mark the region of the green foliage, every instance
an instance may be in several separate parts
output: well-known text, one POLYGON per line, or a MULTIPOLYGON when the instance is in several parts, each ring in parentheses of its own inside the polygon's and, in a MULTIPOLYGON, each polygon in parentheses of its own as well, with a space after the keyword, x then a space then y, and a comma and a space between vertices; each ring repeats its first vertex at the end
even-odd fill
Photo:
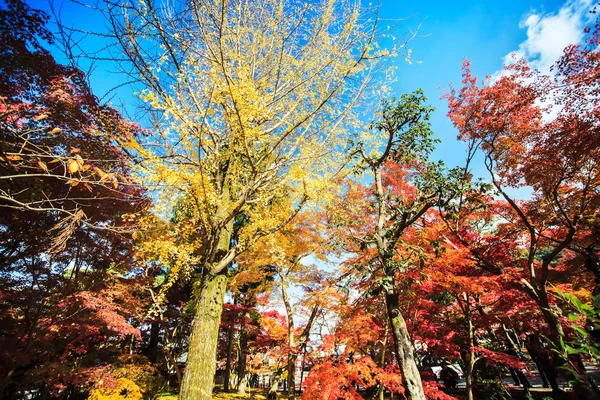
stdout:
POLYGON ((399 100, 394 99, 382 101, 382 110, 378 118, 371 123, 371 128, 395 135, 393 143, 392 159, 400 163, 411 161, 417 159, 426 159, 440 141, 433 136, 429 120, 434 108, 426 104, 427 100, 421 88, 412 93, 402 95, 399 100))
POLYGON ((591 304, 584 303, 576 296, 571 293, 564 292, 555 287, 554 290, 564 305, 563 308, 570 310, 565 314, 568 318, 570 327, 573 333, 569 340, 565 342, 561 338, 561 345, 563 349, 568 355, 588 354, 596 360, 600 360, 600 344, 591 336, 591 331, 595 331, 600 330, 600 319, 599 315, 600 307, 600 296, 592 296, 592 300, 591 304))

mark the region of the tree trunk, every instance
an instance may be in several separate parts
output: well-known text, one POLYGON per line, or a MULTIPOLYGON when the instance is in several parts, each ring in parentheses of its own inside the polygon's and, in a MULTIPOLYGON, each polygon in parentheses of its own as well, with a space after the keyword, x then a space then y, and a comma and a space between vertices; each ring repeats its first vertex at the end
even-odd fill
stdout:
POLYGON ((181 400, 211 400, 214 383, 214 376, 216 369, 216 355, 219 329, 225 293, 227 285, 227 278, 225 274, 219 274, 215 276, 206 276, 204 280, 196 308, 184 377, 179 398, 181 400))
MULTIPOLYGON (((387 342, 389 331, 389 320, 387 320, 385 325, 384 338, 382 344, 380 359, 378 364, 379 368, 384 368, 385 364, 385 355, 387 348, 387 342)), ((380 383, 377 391, 373 399, 377 398, 380 400, 384 400, 384 385, 380 383)))
POLYGON ((279 381, 279 377, 281 376, 284 367, 282 367, 273 372, 271 386, 268 393, 269 395, 268 399, 272 398, 275 398, 278 389, 279 381))
POLYGON ((465 302, 465 318, 467 323, 468 335, 468 350, 466 354, 465 366, 466 368, 465 375, 467 396, 467 400, 473 400, 473 373, 475 362, 476 361, 474 351, 473 349, 475 345, 474 327, 471 312, 470 305, 467 298, 465 302))
POLYGON ((295 388, 295 366, 297 358, 297 354, 295 353, 294 349, 290 349, 288 356, 288 367, 287 365, 288 374, 287 378, 288 400, 295 400, 296 391, 295 388))
POLYGON ((243 321, 239 334, 239 348, 238 371, 237 370, 238 378, 238 394, 245 395, 245 392, 248 381, 247 367, 247 363, 246 361, 248 353, 248 340, 247 333, 244 326, 243 321))
POLYGON ((226 367, 224 377, 224 391, 227 392, 230 388, 231 364, 232 353, 233 345, 233 323, 228 328, 227 339, 228 337, 227 348, 227 354, 226 367))
POLYGON ((159 341, 160 323, 156 321, 152 322, 150 332, 150 338, 148 346, 147 351, 148 360, 152 363, 156 363, 158 358, 158 347, 159 341))
POLYGON ((288 400, 295 400, 295 362, 297 358, 296 350, 296 346, 294 334, 295 327, 294 324, 292 307, 287 292, 287 282, 286 275, 280 271, 279 274, 281 281, 282 298, 283 300, 286 312, 288 325, 288 346, 287 369, 287 395, 288 400))
POLYGON ((407 400, 425 400, 425 397, 419 372, 415 361, 412 343, 405 321, 400 311, 398 294, 394 288, 386 290, 386 306, 388 315, 390 322, 395 343, 396 356, 402 377, 403 384, 405 391, 405 396, 407 400))

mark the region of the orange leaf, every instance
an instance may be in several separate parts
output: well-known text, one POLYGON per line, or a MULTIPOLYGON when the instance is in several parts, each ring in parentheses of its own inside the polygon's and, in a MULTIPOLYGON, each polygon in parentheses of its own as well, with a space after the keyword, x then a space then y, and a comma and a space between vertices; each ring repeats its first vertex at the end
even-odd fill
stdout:
POLYGON ((8 160, 15 161, 23 160, 23 158, 21 156, 17 155, 7 155, 6 157, 8 160))
POLYGON ((79 181, 71 179, 67 181, 66 184, 69 184, 74 187, 75 185, 76 187, 79 183, 79 181))
POLYGON ((35 121, 40 121, 45 119, 49 117, 48 116, 47 114, 43 114, 39 115, 35 117, 34 118, 35 121))
POLYGON ((38 161, 38 166, 46 172, 48 172, 48 168, 47 166, 44 162, 40 161, 38 161))
POLYGON ((61 132, 61 129, 57 127, 55 127, 55 128, 49 131, 48 134, 56 134, 61 132))
POLYGON ((106 175, 106 173, 99 168, 97 167, 93 167, 94 171, 98 176, 101 180, 102 182, 103 180, 103 179, 106 175))

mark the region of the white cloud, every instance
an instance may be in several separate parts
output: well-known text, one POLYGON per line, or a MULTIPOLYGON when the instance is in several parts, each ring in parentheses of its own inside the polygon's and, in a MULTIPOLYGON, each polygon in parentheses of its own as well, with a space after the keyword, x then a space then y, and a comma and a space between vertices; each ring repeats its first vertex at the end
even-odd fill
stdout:
MULTIPOLYGON (((532 67, 539 69, 543 73, 548 73, 550 68, 560 56, 567 45, 580 43, 583 38, 583 30, 593 17, 589 12, 594 2, 593 0, 568 0, 557 12, 541 13, 533 11, 525 16, 520 24, 520 29, 526 29, 527 39, 521 43, 516 51, 517 57, 525 57, 532 67)), ((504 64, 509 63, 512 59, 512 53, 504 57, 504 64)))

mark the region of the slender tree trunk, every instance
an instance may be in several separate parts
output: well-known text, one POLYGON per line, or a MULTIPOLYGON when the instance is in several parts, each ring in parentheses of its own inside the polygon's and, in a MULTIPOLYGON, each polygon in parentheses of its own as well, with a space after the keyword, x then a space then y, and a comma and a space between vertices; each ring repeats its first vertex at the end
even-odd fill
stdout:
POLYGON ((302 395, 302 390, 304 375, 304 366, 305 364, 307 351, 306 350, 306 346, 304 343, 303 348, 303 352, 302 356, 300 376, 299 383, 300 384, 299 391, 300 395, 302 395))
POLYGON ((225 274, 205 277, 197 304, 192 330, 185 372, 179 399, 184 400, 211 400, 214 383, 214 376, 216 369, 216 354, 219 329, 225 293, 227 286, 227 278, 225 274))
POLYGON ((290 348, 290 352, 288 356, 288 365, 287 367, 288 371, 287 382, 288 396, 288 400, 294 400, 296 392, 295 387, 295 365, 297 358, 297 354, 295 354, 294 350, 290 348))
POLYGON ((150 338, 148 346, 147 351, 148 360, 152 363, 156 363, 158 356, 159 332, 160 334, 160 323, 157 321, 152 322, 150 332, 150 338))
POLYGON ((596 296, 600 295, 600 261, 595 252, 594 245, 585 248, 584 252, 582 254, 584 258, 584 267, 594 274, 595 278, 594 280, 595 284, 592 294, 596 296))
POLYGON ((465 366, 466 368, 465 375, 467 396, 467 400, 473 400, 473 373, 475 362, 476 361, 474 351, 473 349, 475 345, 474 327, 471 312, 470 306, 467 299, 465 303, 465 318, 467 323, 468 335, 468 350, 466 354, 465 366))
POLYGON ((238 393, 244 395, 248 381, 247 366, 246 360, 248 352, 248 340, 247 333, 242 323, 239 335, 240 336, 239 345, 238 373, 238 393))
MULTIPOLYGON (((381 355, 378 366, 383 369, 385 365, 385 356, 387 348, 387 342, 389 331, 389 320, 387 320, 385 325, 384 338, 382 344, 381 355)), ((379 400, 384 400, 384 386, 380 383, 378 390, 374 398, 379 398, 379 400)))
POLYGON ((288 325, 288 346, 287 369, 287 386, 288 400, 295 400, 295 362, 297 357, 294 333, 295 325, 294 327, 293 312, 292 307, 287 292, 287 282, 286 275, 280 271, 279 273, 281 281, 282 296, 286 312, 288 325))
POLYGON ((227 392, 230 388, 231 364, 233 344, 233 323, 228 327, 227 336, 227 352, 226 367, 224 377, 224 391, 227 392))
POLYGON ((386 306, 388 315, 390 322, 395 343, 396 356, 402 377, 403 384, 405 391, 405 396, 407 400, 425 400, 425 397, 419 372, 415 360, 412 343, 405 321, 400 311, 398 294, 392 285, 392 289, 386 290, 386 306))
POLYGON ((279 382, 279 378, 281 375, 283 371, 284 367, 281 367, 274 371, 272 375, 272 379, 271 386, 268 393, 269 395, 268 399, 272 398, 275 398, 278 388, 279 382))

